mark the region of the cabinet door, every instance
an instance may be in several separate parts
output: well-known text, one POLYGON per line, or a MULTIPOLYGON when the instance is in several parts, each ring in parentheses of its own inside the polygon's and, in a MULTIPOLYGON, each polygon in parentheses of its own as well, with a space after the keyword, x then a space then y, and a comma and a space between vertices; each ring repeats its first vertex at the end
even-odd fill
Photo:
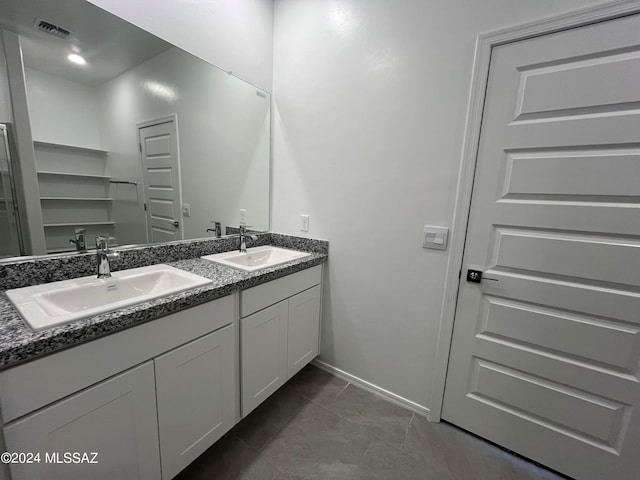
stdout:
POLYGON ((318 285, 293 296, 289 300, 288 338, 287 379, 294 375, 318 355, 319 343, 320 286, 318 285))
POLYGON ((13 452, 37 452, 41 454, 40 463, 11 465, 12 480, 77 480, 148 480, 157 480, 160 476, 157 418, 155 402, 154 374, 152 361, 142 365, 5 426, 4 432, 7 451, 13 452), (93 460, 99 463, 64 463, 68 458, 73 462, 75 458, 73 453, 89 455, 80 459, 88 461, 93 460), (94 459, 92 452, 98 453, 94 459))
POLYGON ((172 478, 201 454, 233 426, 235 421, 235 405, 237 401, 235 379, 235 369, 236 361, 234 325, 229 325, 223 328, 165 354, 155 359, 158 418, 163 479, 168 480, 172 478))
POLYGON ((288 301, 286 300, 260 311, 241 320, 241 346, 242 412, 243 418, 285 383, 287 371, 287 333, 288 301))

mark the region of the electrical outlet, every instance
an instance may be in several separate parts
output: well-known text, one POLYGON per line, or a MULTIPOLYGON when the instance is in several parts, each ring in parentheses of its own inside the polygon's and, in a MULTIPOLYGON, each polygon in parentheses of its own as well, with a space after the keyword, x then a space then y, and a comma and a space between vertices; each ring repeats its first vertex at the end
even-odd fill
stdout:
POLYGON ((309 232, 309 226, 310 216, 304 214, 300 216, 300 231, 303 232, 309 232))
POLYGON ((246 224, 247 218, 247 210, 245 209, 240 209, 240 224, 246 224))

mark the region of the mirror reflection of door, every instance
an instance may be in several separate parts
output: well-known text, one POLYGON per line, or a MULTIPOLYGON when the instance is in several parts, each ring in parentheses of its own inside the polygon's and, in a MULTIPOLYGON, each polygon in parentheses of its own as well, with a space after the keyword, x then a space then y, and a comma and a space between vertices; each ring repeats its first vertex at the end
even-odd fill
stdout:
POLYGON ((19 223, 14 185, 14 180, 11 174, 11 160, 8 139, 7 129, 6 125, 0 124, 0 258, 7 257, 18 256, 23 254, 19 229, 19 223))
POLYGON ((146 122, 138 125, 144 188, 144 197, 147 228, 147 242, 163 242, 183 239, 183 229, 181 211, 181 196, 179 154, 178 150, 176 118, 165 118, 154 121, 146 122))

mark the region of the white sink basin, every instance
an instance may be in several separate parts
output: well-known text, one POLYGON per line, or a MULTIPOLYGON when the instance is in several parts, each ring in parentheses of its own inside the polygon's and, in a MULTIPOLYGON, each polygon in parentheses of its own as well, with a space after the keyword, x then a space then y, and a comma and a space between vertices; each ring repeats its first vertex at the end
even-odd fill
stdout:
POLYGON ((206 260, 229 266, 250 272, 264 268, 270 267, 298 259, 310 256, 310 253, 269 246, 256 247, 248 248, 246 253, 240 253, 236 251, 227 252, 200 257, 206 260))
POLYGON ((114 310, 207 284, 213 281, 167 265, 161 264, 115 272, 110 279, 98 279, 93 276, 9 290, 5 293, 29 326, 36 330, 40 330, 114 310))

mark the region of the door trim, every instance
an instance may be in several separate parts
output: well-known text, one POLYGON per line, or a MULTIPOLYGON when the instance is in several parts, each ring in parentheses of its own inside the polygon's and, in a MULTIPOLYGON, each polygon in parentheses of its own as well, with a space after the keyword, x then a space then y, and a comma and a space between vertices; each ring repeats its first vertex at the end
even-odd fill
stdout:
POLYGON ((432 421, 440 421, 442 411, 448 363, 451 346, 460 280, 459 273, 462 269, 467 226, 470 213, 472 189, 474 180, 484 104, 492 49, 497 46, 633 14, 640 13, 640 0, 622 0, 608 3, 536 21, 481 34, 477 37, 474 56, 474 61, 464 134, 462 154, 458 174, 452 230, 451 252, 447 264, 443 302, 439 323, 435 362, 430 391, 428 419, 432 421))
MULTIPOLYGON (((183 198, 182 185, 181 160, 180 149, 180 139, 177 113, 173 113, 143 121, 136 122, 136 128, 138 143, 140 140, 140 130, 144 128, 164 123, 173 122, 176 134, 176 158, 178 169, 178 180, 180 187, 179 201, 180 213, 180 228, 182 240, 178 241, 183 241, 185 237, 184 232, 184 219, 182 213, 183 198)), ((144 179, 144 167, 142 157, 140 152, 139 162, 140 170, 140 174, 142 189, 142 204, 146 203, 144 179)), ((148 235, 148 218, 146 210, 144 210, 145 230, 147 237, 147 243, 151 242, 148 235)), ((143 204, 139 206, 143 209, 143 204)))

